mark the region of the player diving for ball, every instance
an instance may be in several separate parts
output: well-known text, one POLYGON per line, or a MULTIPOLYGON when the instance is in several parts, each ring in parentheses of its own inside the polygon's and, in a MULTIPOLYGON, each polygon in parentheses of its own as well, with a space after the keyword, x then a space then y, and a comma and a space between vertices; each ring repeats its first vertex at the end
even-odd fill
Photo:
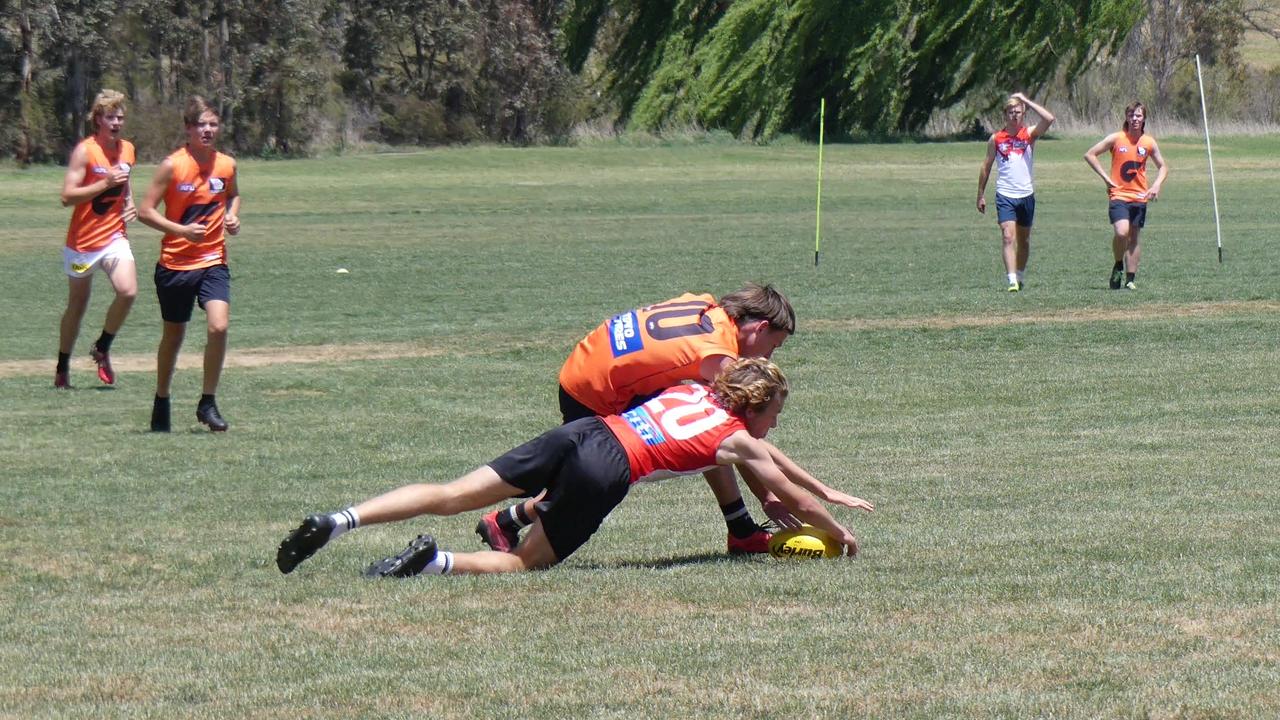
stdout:
MULTIPOLYGON (((616 314, 600 324, 576 345, 559 372, 559 402, 564 424, 584 417, 615 415, 638 406, 670 386, 683 381, 710 383, 725 365, 740 357, 770 357, 796 330, 795 312, 786 297, 770 285, 749 284, 716 300, 712 295, 687 293, 666 301, 616 314)), ((730 467, 715 467, 704 474, 727 525, 727 551, 732 554, 767 552, 771 534, 752 518, 730 467)), ((519 532, 537 519, 539 496, 483 515, 475 530, 491 549, 510 552, 519 542, 519 532)), ((747 474, 744 479, 773 523, 792 528, 800 524, 774 496, 747 474)))
POLYGON ((330 515, 312 515, 284 539, 277 550, 277 567, 286 574, 329 542, 356 527, 404 520, 423 515, 449 515, 482 508, 510 498, 546 493, 537 518, 521 543, 511 551, 451 552, 441 550, 431 535, 419 535, 401 553, 371 564, 364 573, 370 577, 408 577, 420 574, 474 574, 516 572, 549 567, 563 561, 584 544, 636 483, 701 472, 711 466, 737 466, 759 480, 796 517, 833 535, 851 558, 858 552, 857 540, 819 501, 872 512, 872 504, 824 485, 763 439, 776 424, 789 391, 786 379, 776 365, 764 358, 744 358, 729 363, 708 388, 698 384, 675 385, 639 406, 618 415, 587 417, 559 426, 462 477, 445 484, 410 484, 330 515))

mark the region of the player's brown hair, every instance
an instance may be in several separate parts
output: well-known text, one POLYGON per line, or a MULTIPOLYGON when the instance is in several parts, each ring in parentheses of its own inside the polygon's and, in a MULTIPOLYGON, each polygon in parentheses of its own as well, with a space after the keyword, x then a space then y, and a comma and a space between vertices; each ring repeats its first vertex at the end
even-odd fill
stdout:
POLYGON ((737 417, 745 417, 747 410, 763 411, 778 394, 785 398, 789 391, 787 380, 776 364, 764 358, 740 358, 729 363, 717 376, 712 384, 712 393, 721 406, 737 417))
POLYGON ((99 118, 109 112, 117 110, 124 111, 126 98, 124 94, 111 89, 103 89, 97 94, 91 107, 91 111, 90 118, 95 127, 99 118))
POLYGON ((767 320, 773 329, 785 331, 789 335, 794 334, 796 327, 795 312, 786 297, 771 285, 762 286, 754 283, 749 283, 741 289, 720 298, 719 304, 734 321, 738 325, 755 320, 767 320))
POLYGON ((1142 127, 1137 130, 1142 133, 1145 129, 1145 122, 1147 109, 1143 103, 1139 101, 1134 101, 1125 108, 1125 119, 1123 125, 1123 130, 1127 133, 1130 129, 1130 117, 1134 111, 1140 108, 1143 110, 1144 116, 1142 127))
POLYGON ((213 107, 201 96, 197 95, 189 97, 184 107, 183 118, 185 127, 193 127, 197 125, 201 116, 206 112, 212 112, 215 116, 219 116, 217 110, 213 107))

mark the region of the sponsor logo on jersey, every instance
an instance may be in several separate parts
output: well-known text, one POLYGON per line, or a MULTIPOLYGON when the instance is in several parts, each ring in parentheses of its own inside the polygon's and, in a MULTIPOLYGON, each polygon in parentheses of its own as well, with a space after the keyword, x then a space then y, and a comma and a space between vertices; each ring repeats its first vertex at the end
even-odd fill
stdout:
POLYGON ((224 179, 214 177, 209 179, 209 185, 211 192, 217 193, 223 191, 225 186, 224 179))
POLYGON ((1147 151, 1145 147, 1138 146, 1137 151, 1137 155, 1144 157, 1147 155, 1147 151))
POLYGON ((643 341, 640 335, 638 318, 634 310, 613 316, 609 321, 610 346, 614 357, 619 357, 643 349, 643 341))
POLYGON ((1119 153, 1127 153, 1129 147, 1125 146, 1121 146, 1117 148, 1117 149, 1119 153))
POLYGON ((103 175, 108 174, 109 170, 105 167, 101 166, 94 166, 91 171, 96 174, 103 175))
POLYGON ((621 417, 626 420, 639 437, 648 445, 656 445, 664 443, 666 439, 658 427, 642 406, 623 413, 621 417))
POLYGON ((180 183, 177 187, 178 192, 193 192, 195 189, 195 185, 191 183, 180 183))

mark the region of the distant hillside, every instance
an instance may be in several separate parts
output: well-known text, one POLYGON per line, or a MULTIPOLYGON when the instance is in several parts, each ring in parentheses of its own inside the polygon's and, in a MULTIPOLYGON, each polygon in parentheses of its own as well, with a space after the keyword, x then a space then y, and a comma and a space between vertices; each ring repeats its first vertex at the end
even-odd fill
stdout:
MULTIPOLYGON (((1251 30, 1246 33, 1245 40, 1241 48, 1241 54, 1245 63, 1256 68, 1264 70, 1280 67, 1280 41, 1261 32, 1251 30)), ((1280 28, 1280 0, 1259 0, 1258 4, 1269 7, 1274 14, 1270 22, 1274 28, 1280 28)))

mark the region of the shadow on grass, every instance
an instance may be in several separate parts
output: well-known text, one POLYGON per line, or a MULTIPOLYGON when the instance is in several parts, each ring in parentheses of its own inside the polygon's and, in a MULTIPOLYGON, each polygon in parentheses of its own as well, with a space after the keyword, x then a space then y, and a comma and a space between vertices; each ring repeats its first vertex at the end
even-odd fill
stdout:
POLYGON ((621 569, 663 569, 691 565, 713 563, 726 563, 747 562, 753 560, 757 556, 745 555, 728 555, 721 553, 706 553, 697 555, 675 556, 659 559, 631 560, 605 563, 599 562, 580 565, 583 569, 598 570, 621 569))

